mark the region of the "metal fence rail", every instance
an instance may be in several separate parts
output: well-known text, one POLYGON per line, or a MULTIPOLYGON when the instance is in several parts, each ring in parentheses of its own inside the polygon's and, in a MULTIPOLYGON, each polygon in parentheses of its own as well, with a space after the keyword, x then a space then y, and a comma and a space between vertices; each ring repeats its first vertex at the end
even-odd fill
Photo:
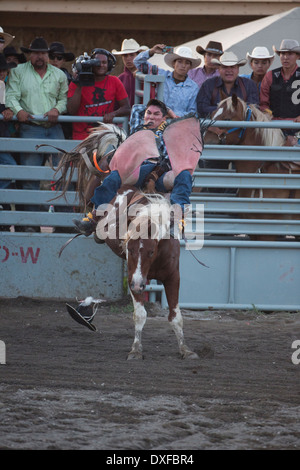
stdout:
MULTIPOLYGON (((288 189, 295 190, 300 188, 300 175, 290 174, 238 174, 233 170, 198 170, 194 173, 194 188, 191 198, 193 206, 185 233, 195 234, 202 217, 197 212, 199 205, 204 205, 204 228, 202 249, 193 253, 210 268, 201 267, 181 241, 181 273, 180 306, 193 309, 224 308, 230 309, 259 308, 263 310, 300 310, 300 241, 300 200, 293 198, 277 199, 241 198, 227 189, 263 188, 288 189), (276 235, 281 241, 251 241, 251 235, 276 235), (295 220, 288 220, 291 215, 295 220)), ((69 246, 65 257, 58 259, 58 252, 63 243, 71 236, 67 233, 17 233, 0 231, 0 259, 3 275, 0 282, 0 296, 7 297, 26 295, 33 297, 72 298, 93 294, 116 299, 123 295, 124 265, 104 245, 95 245, 92 239, 78 238, 69 246)), ((0 225, 8 226, 29 225, 73 229, 72 219, 78 216, 78 202, 75 192, 67 192, 67 202, 62 198, 51 202, 55 192, 49 190, 27 191, 16 189, 1 189, 0 194, 0 204, 4 204, 6 210, 0 211, 0 225), (34 213, 14 209, 21 204, 40 204, 40 209, 34 213), (48 213, 49 204, 54 204, 55 213, 48 213), (58 212, 68 205, 71 212, 58 212)), ((225 160, 300 161, 300 147, 264 147, 206 146, 201 157, 207 160, 225 160)), ((53 170, 49 167, 29 167, 2 165, 0 169, 1 179, 54 181, 53 170)), ((69 140, 40 142, 29 139, 0 139, 0 152, 33 152, 37 144, 47 143, 69 151, 79 142, 69 140)), ((151 301, 161 297, 162 305, 167 306, 162 286, 154 282, 147 287, 151 301)), ((44 153, 56 153, 54 149, 42 147, 37 152, 44 153)), ((280 122, 263 123, 263 127, 280 127, 280 122)), ((237 126, 234 122, 222 123, 229 126, 237 126)), ((248 122, 238 124, 251 127, 248 122)))

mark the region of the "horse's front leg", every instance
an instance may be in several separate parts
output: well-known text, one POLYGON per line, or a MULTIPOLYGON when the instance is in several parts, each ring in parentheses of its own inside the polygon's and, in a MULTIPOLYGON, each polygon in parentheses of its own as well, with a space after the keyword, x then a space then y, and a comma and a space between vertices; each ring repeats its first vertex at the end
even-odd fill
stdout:
POLYGON ((147 315, 144 305, 143 294, 133 294, 131 291, 131 297, 132 295, 134 309, 133 316, 135 328, 135 335, 131 350, 126 359, 143 359, 142 348, 141 335, 142 337, 142 331, 146 321, 147 315))
POLYGON ((179 281, 177 289, 173 282, 172 284, 166 283, 164 284, 166 296, 168 301, 169 307, 169 314, 168 319, 176 336, 181 356, 184 359, 188 358, 191 359, 198 359, 198 355, 187 347, 185 343, 184 335, 183 330, 183 320, 180 308, 179 307, 178 303, 179 281))

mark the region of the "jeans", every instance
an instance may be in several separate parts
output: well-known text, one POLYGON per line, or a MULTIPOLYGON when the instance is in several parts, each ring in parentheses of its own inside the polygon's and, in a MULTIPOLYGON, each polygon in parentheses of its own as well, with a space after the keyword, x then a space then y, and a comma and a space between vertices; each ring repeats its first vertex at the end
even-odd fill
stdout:
POLYGON ((92 196, 91 201, 95 206, 96 210, 100 205, 104 204, 108 204, 115 196, 122 183, 118 171, 114 170, 103 180, 102 184, 95 189, 93 197, 92 196))
MULTIPOLYGON (((118 190, 121 187, 122 183, 121 179, 117 170, 114 170, 104 179, 102 184, 95 189, 91 202, 94 204, 96 209, 102 204, 108 204, 115 197, 118 190)), ((179 204, 184 210, 184 205, 190 203, 189 197, 192 190, 192 178, 188 170, 184 170, 175 178, 173 190, 172 190, 170 199, 172 204, 179 204)), ((153 169, 156 165, 151 163, 147 163, 141 166, 139 178, 135 186, 138 187, 142 187, 146 177, 153 169)), ((164 174, 156 181, 156 189, 160 192, 167 192, 162 182, 164 174)))
MULTIPOLYGON (((7 153, 0 153, 0 165, 17 165, 16 161, 15 160, 11 154, 7 153)), ((11 184, 11 180, 0 180, 0 188, 3 189, 9 188, 11 184)))
POLYGON ((185 204, 190 204, 190 195, 192 191, 192 176, 188 170, 184 170, 179 173, 176 177, 174 181, 174 186, 170 198, 171 204, 179 204, 183 210, 185 204))
MULTIPOLYGON (((39 125, 20 124, 20 138, 35 139, 59 139, 64 140, 64 134, 61 125, 57 124, 52 127, 46 128, 39 125)), ((46 157, 52 154, 27 153, 20 153, 20 164, 26 166, 42 166, 46 157)), ((39 190, 40 186, 40 181, 22 181, 22 188, 28 190, 39 190)), ((53 166, 57 166, 59 159, 59 154, 53 154, 52 159, 53 166)), ((29 205, 31 206, 24 206, 25 210, 33 211, 36 210, 36 206, 29 205)))

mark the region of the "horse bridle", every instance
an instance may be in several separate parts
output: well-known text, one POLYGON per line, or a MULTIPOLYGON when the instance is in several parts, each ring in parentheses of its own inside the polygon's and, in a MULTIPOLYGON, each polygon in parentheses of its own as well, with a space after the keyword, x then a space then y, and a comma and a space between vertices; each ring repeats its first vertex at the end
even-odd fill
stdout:
MULTIPOLYGON (((226 139, 227 135, 237 131, 241 131, 240 132, 238 136, 240 142, 243 138, 247 128, 245 127, 235 127, 228 130, 224 130, 223 132, 219 134, 213 130, 215 128, 212 128, 212 131, 216 134, 219 139, 219 140, 222 145, 226 145, 226 139)), ((250 121, 252 115, 252 111, 250 107, 248 105, 247 107, 245 121, 250 121)))

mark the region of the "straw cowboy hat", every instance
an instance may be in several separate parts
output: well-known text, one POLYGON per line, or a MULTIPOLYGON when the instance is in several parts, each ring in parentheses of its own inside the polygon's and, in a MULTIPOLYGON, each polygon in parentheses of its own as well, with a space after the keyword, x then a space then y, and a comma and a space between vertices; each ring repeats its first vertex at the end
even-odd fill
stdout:
POLYGON ((63 57, 65 61, 72 61, 75 59, 75 55, 71 52, 65 52, 64 45, 60 42, 54 42, 50 44, 50 54, 62 56, 63 57))
POLYGON ((274 60, 275 54, 271 55, 266 47, 262 46, 263 47, 255 47, 250 55, 249 51, 248 53, 247 51, 246 58, 249 64, 250 63, 252 59, 269 59, 270 61, 270 66, 274 60))
POLYGON ((298 54, 300 54, 300 47, 298 41, 293 39, 285 39, 281 42, 279 50, 278 48, 277 50, 276 48, 273 44, 273 49, 279 56, 280 52, 294 52, 298 54))
POLYGON ((34 39, 28 48, 20 46, 21 51, 26 53, 35 52, 50 52, 50 50, 48 44, 44 38, 42 37, 38 37, 34 39))
POLYGON ((196 47, 196 51, 200 54, 203 55, 207 52, 213 53, 215 54, 222 55, 223 53, 223 47, 221 43, 219 42, 209 41, 205 49, 203 47, 199 45, 196 47))
POLYGON ((12 42, 12 40, 16 37, 4 32, 2 27, 0 27, 0 39, 2 44, 4 40, 4 47, 5 47, 12 42))
POLYGON ((122 43, 121 50, 119 51, 113 49, 112 52, 114 55, 121 55, 135 53, 145 51, 149 49, 146 45, 141 46, 133 39, 124 39, 122 43))
POLYGON ((238 60, 237 56, 232 52, 228 51, 229 52, 224 52, 220 59, 212 59, 212 63, 224 66, 236 66, 234 65, 242 66, 246 64, 248 60, 244 59, 238 60))
POLYGON ((184 46, 180 46, 176 48, 175 48, 173 53, 167 53, 164 58, 165 63, 170 67, 174 68, 173 65, 174 61, 180 58, 189 60, 192 64, 192 68, 194 68, 198 67, 201 63, 201 59, 199 58, 195 58, 193 55, 192 50, 188 47, 184 46))

